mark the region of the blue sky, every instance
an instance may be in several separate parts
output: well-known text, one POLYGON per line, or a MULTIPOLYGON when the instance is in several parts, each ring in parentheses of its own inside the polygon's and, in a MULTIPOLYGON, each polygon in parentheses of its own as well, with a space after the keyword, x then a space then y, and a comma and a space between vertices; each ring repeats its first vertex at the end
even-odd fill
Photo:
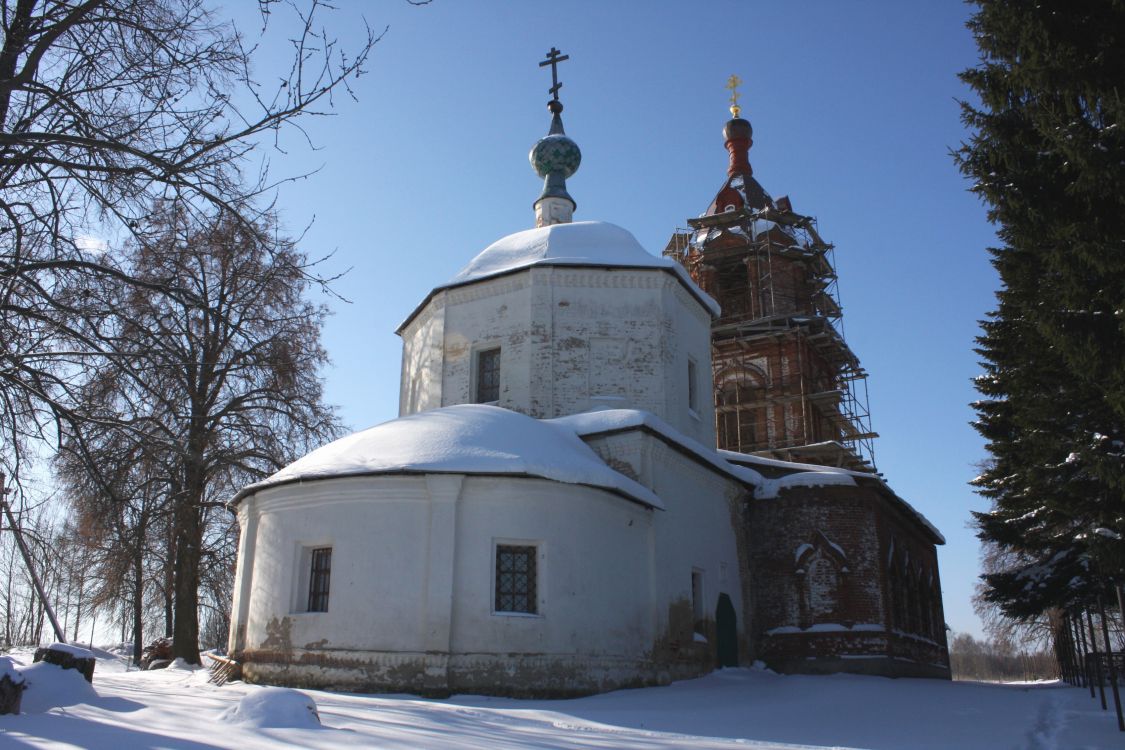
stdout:
MULTIPOLYGON (((374 29, 390 26, 354 88, 359 101, 337 96, 333 116, 305 121, 314 152, 293 132, 281 140, 285 152, 267 151, 273 176, 317 173, 281 188, 277 202, 292 233, 308 228, 302 246, 311 257, 334 252, 324 272, 349 271, 334 287, 349 303, 326 299, 334 313, 323 335, 334 364, 326 373, 327 395, 356 430, 397 416, 401 345, 393 330, 432 287, 448 279, 479 251, 501 236, 533 226, 532 203, 542 186, 527 162, 527 150, 547 131, 550 72, 536 65, 554 45, 572 58, 559 67, 566 129, 583 150, 582 167, 567 183, 578 204, 575 220, 606 220, 628 228, 651 253, 659 254, 672 231, 703 211, 723 182, 727 162, 720 129, 729 116, 725 82, 733 72, 741 76, 743 114, 755 127, 751 161, 757 178, 774 197, 789 195, 796 211, 818 217, 821 236, 834 243, 847 339, 868 371, 877 464, 895 490, 930 518, 949 539, 939 553, 947 620, 955 631, 981 632, 969 602, 978 572, 978 545, 968 526, 970 510, 986 507, 967 484, 985 453, 971 426, 977 323, 992 306, 998 282, 984 249, 997 241, 981 204, 968 190, 949 153, 967 138, 957 100, 971 96, 955 76, 977 61, 976 47, 964 24, 971 9, 956 0, 924 2, 474 2, 439 0, 422 7, 387 1, 348 4, 324 18, 348 46, 364 15, 374 29)), ((250 3, 238 8, 240 26, 253 38, 259 22, 250 3)), ((266 49, 255 72, 260 81, 269 83, 278 60, 266 49)))

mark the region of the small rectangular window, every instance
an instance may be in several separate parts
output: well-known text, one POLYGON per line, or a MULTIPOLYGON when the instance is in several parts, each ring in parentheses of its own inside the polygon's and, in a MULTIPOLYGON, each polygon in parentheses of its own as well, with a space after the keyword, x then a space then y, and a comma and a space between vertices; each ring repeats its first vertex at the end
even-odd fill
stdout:
POLYGON ((500 384, 500 348, 488 349, 477 352, 476 383, 476 403, 482 403, 499 402, 500 384))
POLYGON ((311 562, 309 582, 308 612, 328 612, 328 605, 332 547, 311 549, 311 562))
POLYGON ((495 611, 534 614, 538 614, 537 589, 537 546, 501 545, 496 546, 495 611))
POLYGON ((691 586, 692 608, 695 631, 700 632, 703 626, 703 621, 705 617, 704 600, 704 592, 703 571, 698 569, 693 569, 691 576, 691 586))
POLYGON ((698 403, 697 372, 696 362, 689 357, 687 370, 688 384, 688 405, 690 410, 694 412, 699 412, 698 403))

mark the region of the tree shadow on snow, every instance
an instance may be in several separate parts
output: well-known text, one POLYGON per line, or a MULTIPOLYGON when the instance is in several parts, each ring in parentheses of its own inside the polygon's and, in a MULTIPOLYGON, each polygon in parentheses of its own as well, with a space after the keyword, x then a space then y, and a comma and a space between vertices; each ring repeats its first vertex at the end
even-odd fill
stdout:
POLYGON ((118 713, 126 713, 136 711, 146 707, 144 704, 129 699, 117 697, 106 697, 104 698, 99 698, 95 705, 99 708, 118 713))
POLYGON ((213 745, 167 735, 148 732, 138 726, 126 728, 70 715, 42 715, 24 714, 13 717, 3 717, 11 720, 0 725, 0 743, 6 748, 40 748, 52 742, 64 743, 68 746, 91 748, 119 748, 124 745, 130 748, 148 748, 164 750, 213 750, 221 745, 213 745))

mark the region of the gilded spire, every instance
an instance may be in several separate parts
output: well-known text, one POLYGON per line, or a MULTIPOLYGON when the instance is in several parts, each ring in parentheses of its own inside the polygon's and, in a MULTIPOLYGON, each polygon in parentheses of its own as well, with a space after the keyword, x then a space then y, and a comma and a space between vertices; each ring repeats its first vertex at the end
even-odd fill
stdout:
POLYGON ((753 173, 748 160, 748 151, 752 144, 752 126, 748 121, 740 117, 741 111, 738 101, 740 94, 738 88, 742 82, 741 78, 736 74, 732 74, 727 81, 726 87, 731 93, 730 98, 732 119, 727 122, 723 131, 725 144, 730 156, 730 162, 727 173, 732 176, 737 175, 749 176, 753 173))
POLYGON ((739 118, 741 111, 738 101, 740 94, 737 89, 742 82, 741 78, 736 74, 732 74, 729 78, 726 87, 731 92, 730 99, 730 112, 734 118, 739 118))

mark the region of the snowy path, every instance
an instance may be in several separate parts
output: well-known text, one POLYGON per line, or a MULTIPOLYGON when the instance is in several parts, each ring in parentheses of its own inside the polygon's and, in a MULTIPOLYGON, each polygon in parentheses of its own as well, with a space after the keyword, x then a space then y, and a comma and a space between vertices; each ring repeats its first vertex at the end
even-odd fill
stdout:
POLYGON ((237 683, 218 688, 206 683, 206 673, 174 670, 145 673, 124 671, 116 664, 100 662, 94 683, 100 697, 92 702, 56 708, 47 713, 0 717, 0 747, 203 750, 222 747, 237 750, 286 747, 329 748, 467 748, 471 750, 513 750, 517 748, 652 749, 673 748, 779 750, 806 748, 862 748, 872 750, 1106 750, 1124 746, 1111 714, 1101 712, 1086 692, 1053 683, 1021 686, 837 676, 822 677, 780 676, 761 671, 730 670, 663 688, 630 690, 568 701, 525 701, 469 696, 436 701, 403 696, 371 696, 305 691, 316 700, 325 729, 252 729, 219 721, 219 716, 255 687, 237 683))

